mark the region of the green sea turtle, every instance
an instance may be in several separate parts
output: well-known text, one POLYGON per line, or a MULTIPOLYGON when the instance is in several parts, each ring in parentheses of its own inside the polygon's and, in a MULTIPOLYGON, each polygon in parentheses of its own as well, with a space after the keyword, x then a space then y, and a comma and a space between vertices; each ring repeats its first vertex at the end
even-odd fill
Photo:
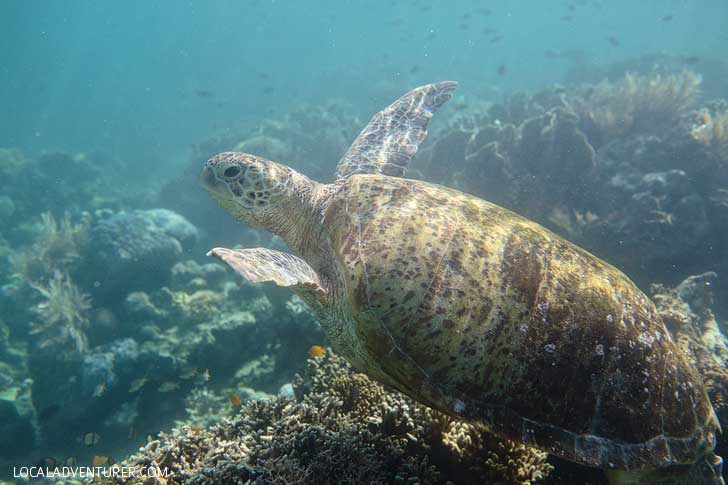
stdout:
POLYGON ((721 484, 722 459, 713 453, 719 424, 699 376, 679 351, 652 303, 622 272, 539 225, 492 203, 442 186, 403 178, 406 165, 418 149, 434 111, 449 99, 458 83, 442 82, 414 89, 375 116, 339 162, 335 184, 320 184, 286 166, 250 154, 223 152, 207 162, 201 175, 202 186, 236 219, 281 236, 296 255, 263 248, 239 249, 215 248, 210 252, 252 282, 270 281, 290 288, 314 310, 335 349, 360 370, 427 405, 463 419, 484 424, 493 433, 516 440, 579 463, 604 469, 613 484, 721 484))

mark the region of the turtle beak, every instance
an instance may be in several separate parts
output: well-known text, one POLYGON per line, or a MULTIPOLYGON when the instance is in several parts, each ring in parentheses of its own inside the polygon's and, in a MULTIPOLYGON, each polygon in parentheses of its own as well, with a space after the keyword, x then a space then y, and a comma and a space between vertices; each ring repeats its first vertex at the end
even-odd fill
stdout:
POLYGON ((231 195, 227 185, 216 177, 214 168, 208 164, 204 168, 199 178, 200 185, 208 192, 208 194, 218 201, 230 199, 231 195))
POLYGON ((199 181, 203 188, 209 192, 219 192, 220 190, 219 183, 215 176, 214 170, 209 165, 205 165, 201 174, 199 178, 199 181))

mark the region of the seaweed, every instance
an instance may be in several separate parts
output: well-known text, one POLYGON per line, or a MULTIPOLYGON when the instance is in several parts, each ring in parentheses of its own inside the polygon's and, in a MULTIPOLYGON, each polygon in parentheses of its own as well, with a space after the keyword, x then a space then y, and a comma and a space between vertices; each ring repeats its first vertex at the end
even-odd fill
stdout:
POLYGON ((36 305, 35 310, 41 321, 31 323, 31 334, 40 334, 43 338, 39 343, 40 349, 56 345, 61 346, 71 345, 77 353, 84 353, 88 348, 88 341, 85 331, 89 324, 88 312, 91 308, 91 301, 89 296, 83 292, 75 285, 67 274, 57 271, 46 285, 32 284, 33 288, 39 292, 44 299, 36 305))
POLYGON ((46 212, 41 215, 37 230, 36 235, 31 245, 15 253, 11 258, 15 274, 27 282, 32 283, 46 279, 54 274, 56 270, 68 271, 71 266, 80 256, 80 251, 88 236, 89 223, 88 219, 83 219, 78 223, 74 223, 69 213, 64 213, 63 219, 57 220, 51 212, 46 212))
POLYGON ((597 140, 604 142, 626 135, 653 133, 665 131, 692 107, 698 96, 701 78, 691 70, 664 76, 660 74, 646 75, 627 73, 621 81, 617 82, 604 81, 586 90, 582 95, 572 98, 571 103, 574 110, 580 117, 585 126, 585 130, 594 144, 597 140))
POLYGON ((712 159, 722 162, 723 166, 728 166, 728 107, 723 107, 723 109, 712 111, 708 109, 703 109, 698 112, 698 122, 692 128, 690 132, 691 138, 706 148, 707 155, 712 159))

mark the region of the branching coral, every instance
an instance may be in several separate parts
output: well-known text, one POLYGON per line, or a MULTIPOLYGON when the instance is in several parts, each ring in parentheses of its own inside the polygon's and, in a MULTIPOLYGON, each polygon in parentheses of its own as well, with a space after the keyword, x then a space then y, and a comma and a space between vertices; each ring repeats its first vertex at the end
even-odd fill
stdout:
POLYGON ((684 71, 678 74, 663 76, 659 74, 649 76, 627 73, 621 81, 615 83, 604 81, 590 89, 583 97, 572 100, 575 110, 592 129, 587 129, 590 134, 598 135, 604 141, 629 133, 651 133, 662 128, 668 127, 687 111, 693 104, 698 94, 701 78, 691 71, 684 71))
POLYGON ((88 349, 88 342, 85 331, 89 323, 87 314, 91 307, 91 299, 73 283, 69 276, 57 270, 47 285, 31 284, 42 296, 43 300, 34 308, 41 321, 32 324, 31 334, 41 334, 43 339, 38 345, 43 348, 53 345, 64 345, 71 344, 77 352, 82 353, 88 349))
POLYGON ((79 258, 80 247, 85 242, 88 232, 89 223, 85 220, 75 224, 67 212, 59 222, 49 211, 41 215, 41 220, 37 227, 37 234, 33 243, 28 247, 16 254, 12 260, 15 272, 28 282, 36 282, 47 278, 57 270, 67 270, 72 263, 79 258))
MULTIPOLYGON (((340 358, 328 350, 324 357, 309 358, 309 379, 298 378, 294 384, 297 400, 281 398, 245 403, 236 419, 222 421, 208 430, 181 427, 152 441, 124 463, 130 466, 157 466, 171 471, 167 484, 188 483, 206 484, 221 483, 243 483, 263 485, 342 483, 392 483, 443 484, 449 480, 464 483, 530 484, 547 476, 552 471, 544 453, 491 435, 473 425, 465 424, 416 403, 398 393, 385 389, 362 374, 357 374, 340 358)), ((117 477, 112 480, 98 480, 104 483, 128 483, 117 477)))
POLYGON ((452 420, 448 418, 449 422, 447 430, 443 436, 443 444, 458 457, 458 464, 478 478, 481 483, 501 483, 528 484, 545 478, 553 468, 546 462, 546 455, 533 450, 522 444, 509 440, 498 439, 472 424, 452 420))

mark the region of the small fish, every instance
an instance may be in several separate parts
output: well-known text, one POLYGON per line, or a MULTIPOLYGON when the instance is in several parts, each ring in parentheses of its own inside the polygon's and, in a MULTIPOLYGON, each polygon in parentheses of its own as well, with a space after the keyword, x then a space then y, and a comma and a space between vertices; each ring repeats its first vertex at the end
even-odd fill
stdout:
POLYGON ((204 98, 208 98, 213 96, 213 94, 211 91, 199 89, 197 90, 195 90, 195 94, 199 97, 204 98))
POLYGON ((701 58, 697 56, 688 56, 683 58, 684 62, 690 65, 699 64, 697 63, 701 62, 701 58))
POLYGON ((611 45, 616 47, 621 45, 620 41, 615 37, 614 36, 610 36, 606 38, 608 39, 607 40, 611 45))
POLYGON ((412 74, 419 72, 420 68, 418 65, 413 65, 415 66, 412 66, 409 72, 412 74))
POLYGON ((507 68, 506 64, 501 64, 497 69, 497 74, 500 76, 504 76, 507 72, 507 68))
POLYGON ((437 34, 435 32, 431 32, 424 38, 427 40, 433 40, 437 38, 437 34))
POLYGON ((201 373, 199 374, 198 378, 198 382, 203 383, 209 382, 211 378, 211 374, 209 370, 210 369, 206 369, 201 373))
POLYGON ((100 397, 105 393, 106 389, 106 383, 104 382, 97 385, 94 390, 92 396, 96 398, 100 397))
POLYGON ((491 27, 490 27, 483 29, 483 33, 487 35, 489 34, 496 33, 497 31, 497 30, 491 27))
POLYGON ((109 466, 113 463, 113 459, 111 457, 107 456, 99 455, 94 455, 92 463, 94 468, 95 467, 104 467, 109 466))
POLYGON ((490 39, 489 43, 492 44, 499 42, 503 37, 502 35, 497 35, 490 39))
POLYGON ((128 393, 135 393, 139 391, 147 382, 147 378, 139 378, 131 382, 128 393))
POLYGON ((160 393, 164 393, 173 391, 179 389, 180 386, 179 383, 170 381, 166 381, 159 386, 158 390, 160 393))
POLYGON ((204 429, 205 428, 195 427, 191 427, 190 430, 193 434, 200 434, 204 429))
POLYGON ((558 57, 557 53, 554 51, 550 49, 549 49, 544 52, 544 57, 551 59, 558 57))
POLYGON ((94 432, 88 432, 78 437, 76 440, 85 446, 90 447, 94 446, 99 443, 101 438, 99 434, 94 432))
POLYGON ((464 23, 460 23, 458 26, 458 29, 461 30, 467 30, 469 28, 468 24, 464 23))
POLYGON ((132 440, 136 438, 137 436, 137 432, 135 426, 131 425, 133 426, 130 426, 127 436, 127 439, 132 440))
POLYGON ((560 17, 561 22, 562 21, 565 21, 569 22, 573 20, 573 17, 568 15, 567 15, 560 17))
POLYGON ((660 19, 661 21, 666 22, 670 21, 673 19, 673 15, 669 14, 669 15, 662 16, 660 19))
POLYGON ((232 392, 229 397, 230 401, 230 402, 234 407, 238 407, 242 405, 242 401, 240 397, 234 392, 232 392))
POLYGON ((78 462, 76 457, 74 456, 69 456, 64 460, 63 465, 67 467, 76 467, 78 462))
POLYGON ((309 348, 308 353, 309 357, 313 358, 316 357, 322 357, 326 354, 326 350, 322 346, 316 345, 314 345, 309 348))
POLYGON ((489 16, 493 13, 492 12, 490 9, 486 8, 481 8, 477 10, 478 12, 479 13, 484 16, 489 16))
POLYGON ((179 377, 184 380, 188 380, 194 378, 198 373, 197 369, 193 368, 186 368, 188 369, 183 369, 179 377))
POLYGON ((276 89, 270 86, 266 86, 262 91, 263 94, 268 95, 273 94, 275 90, 276 89))

